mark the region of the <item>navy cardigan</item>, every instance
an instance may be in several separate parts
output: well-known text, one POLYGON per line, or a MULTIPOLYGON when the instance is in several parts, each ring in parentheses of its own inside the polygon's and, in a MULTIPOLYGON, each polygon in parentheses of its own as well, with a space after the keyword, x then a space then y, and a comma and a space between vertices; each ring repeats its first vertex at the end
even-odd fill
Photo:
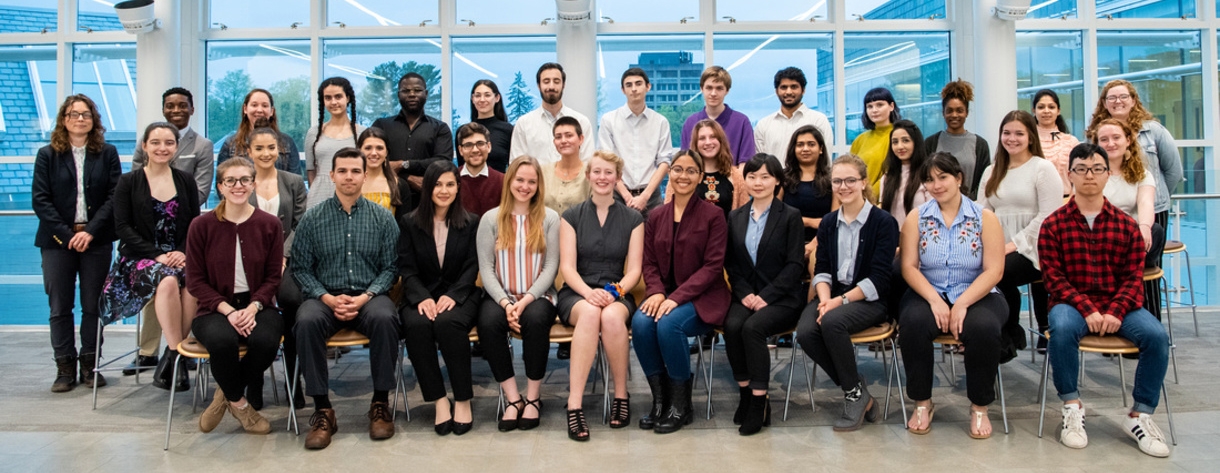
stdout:
POLYGON ((891 274, 893 270, 895 254, 899 239, 899 229, 895 220, 889 213, 874 205, 861 230, 852 283, 849 287, 837 281, 838 256, 838 219, 841 209, 831 212, 824 217, 819 226, 817 237, 818 242, 814 274, 830 274, 834 280, 831 286, 832 297, 837 297, 851 290, 861 281, 866 278, 870 280, 879 294, 879 301, 884 303, 889 290, 891 274))

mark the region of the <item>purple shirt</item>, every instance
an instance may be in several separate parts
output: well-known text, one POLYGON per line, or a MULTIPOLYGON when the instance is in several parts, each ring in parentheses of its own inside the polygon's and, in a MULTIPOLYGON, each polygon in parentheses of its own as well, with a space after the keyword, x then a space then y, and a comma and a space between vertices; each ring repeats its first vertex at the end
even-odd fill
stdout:
MULTIPOLYGON (((747 116, 733 110, 726 104, 723 111, 715 120, 723 129, 728 139, 730 151, 734 157, 734 162, 738 164, 745 162, 755 155, 756 149, 752 126, 747 116)), ((691 148, 692 132, 696 123, 709 117, 705 109, 691 115, 684 123, 681 135, 680 149, 691 148)))

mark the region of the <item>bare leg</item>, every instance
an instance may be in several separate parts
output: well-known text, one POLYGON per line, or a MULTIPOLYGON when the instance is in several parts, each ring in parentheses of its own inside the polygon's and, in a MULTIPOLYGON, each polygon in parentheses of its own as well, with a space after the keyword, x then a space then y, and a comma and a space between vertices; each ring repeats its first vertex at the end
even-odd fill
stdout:
POLYGON ((583 300, 576 303, 571 312, 569 322, 575 326, 571 345, 570 370, 570 392, 567 405, 567 409, 578 409, 582 408, 583 395, 589 372, 596 354, 599 333, 601 310, 583 300))
POLYGON ((610 370, 615 382, 614 395, 615 399, 624 399, 628 398, 627 383, 630 349, 628 337, 627 321, 630 316, 623 304, 612 304, 601 311, 601 328, 603 345, 610 370))
POLYGON ((184 338, 183 328, 189 329, 189 325, 184 328, 183 319, 183 308, 182 299, 184 292, 179 289, 177 276, 164 277, 157 287, 154 297, 154 302, 157 318, 160 323, 169 349, 177 350, 178 346, 184 338))
POLYGON ((518 418, 518 412, 516 407, 511 405, 521 399, 516 382, 515 378, 510 378, 500 383, 500 386, 504 393, 506 404, 502 419, 505 420, 513 420, 518 418))
POLYGON ((197 314, 198 301, 196 297, 191 294, 187 288, 183 287, 181 290, 182 323, 182 338, 184 339, 189 336, 193 320, 197 314))
MULTIPOLYGON (((527 379, 527 388, 526 399, 533 400, 540 398, 540 393, 542 380, 531 380, 527 379)), ((522 417, 528 419, 536 419, 540 417, 540 413, 538 409, 532 405, 528 405, 524 410, 522 417)))
POLYGON ((472 422, 471 402, 469 400, 465 401, 456 401, 454 404, 454 412, 453 417, 455 422, 464 423, 468 423, 472 422))

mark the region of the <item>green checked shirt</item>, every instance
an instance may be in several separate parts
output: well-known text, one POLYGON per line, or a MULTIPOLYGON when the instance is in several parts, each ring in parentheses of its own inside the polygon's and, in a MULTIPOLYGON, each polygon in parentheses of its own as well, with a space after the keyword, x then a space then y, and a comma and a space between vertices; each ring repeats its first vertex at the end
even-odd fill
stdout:
POLYGON ((396 276, 395 260, 399 230, 391 213, 384 208, 362 197, 355 202, 349 215, 336 197, 331 197, 306 212, 295 232, 295 238, 291 252, 291 263, 295 278, 303 294, 309 298, 319 298, 323 295, 369 291, 376 294, 384 294, 389 290, 396 276))

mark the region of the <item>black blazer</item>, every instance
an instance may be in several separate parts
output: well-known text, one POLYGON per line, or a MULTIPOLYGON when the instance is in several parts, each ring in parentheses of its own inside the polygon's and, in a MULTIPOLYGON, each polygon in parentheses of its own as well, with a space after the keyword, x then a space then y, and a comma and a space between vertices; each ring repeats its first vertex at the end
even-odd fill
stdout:
POLYGON ((746 237, 752 204, 748 203, 730 212, 728 221, 729 237, 725 264, 733 296, 733 301, 738 303, 749 294, 754 294, 764 299, 768 305, 797 309, 805 305, 801 292, 801 274, 804 269, 804 233, 800 211, 776 198, 772 202, 757 252, 757 264, 751 259, 746 246, 746 237))
POLYGON ((482 292, 475 284, 479 268, 475 249, 477 232, 479 225, 478 217, 470 213, 463 229, 458 229, 451 226, 447 236, 445 258, 443 268, 437 258, 436 244, 431 232, 416 225, 413 211, 399 219, 400 232, 398 246, 398 263, 404 294, 403 301, 412 309, 428 298, 436 299, 446 294, 458 304, 477 301, 482 292))
MULTIPOLYGON (((37 153, 32 179, 31 206, 39 220, 34 243, 38 248, 65 248, 75 233, 72 229, 75 219, 77 180, 75 162, 72 151, 56 152, 49 146, 43 146, 37 153)), ((84 230, 94 237, 94 243, 109 244, 115 240, 112 197, 122 171, 118 153, 113 145, 105 144, 99 153, 87 152, 84 164, 84 188, 88 222, 84 230)))
POLYGON ((819 225, 817 237, 818 241, 814 271, 815 275, 824 273, 832 275, 831 294, 836 297, 848 292, 866 278, 870 280, 879 295, 879 301, 885 303, 889 291, 891 274, 894 266, 894 260, 899 238, 899 228, 891 214, 874 205, 860 232, 860 237, 857 249, 852 283, 849 287, 842 284, 837 280, 837 270, 839 266, 838 241, 838 219, 841 209, 827 214, 819 225))
MULTIPOLYGON (((164 253, 154 245, 156 226, 150 187, 144 170, 127 172, 121 176, 114 193, 114 217, 116 233, 120 241, 118 250, 121 256, 139 259, 152 259, 164 253)), ((199 215, 198 193, 193 176, 182 171, 171 168, 176 194, 174 200, 177 204, 175 243, 175 251, 185 252, 188 231, 191 221, 199 215)))

